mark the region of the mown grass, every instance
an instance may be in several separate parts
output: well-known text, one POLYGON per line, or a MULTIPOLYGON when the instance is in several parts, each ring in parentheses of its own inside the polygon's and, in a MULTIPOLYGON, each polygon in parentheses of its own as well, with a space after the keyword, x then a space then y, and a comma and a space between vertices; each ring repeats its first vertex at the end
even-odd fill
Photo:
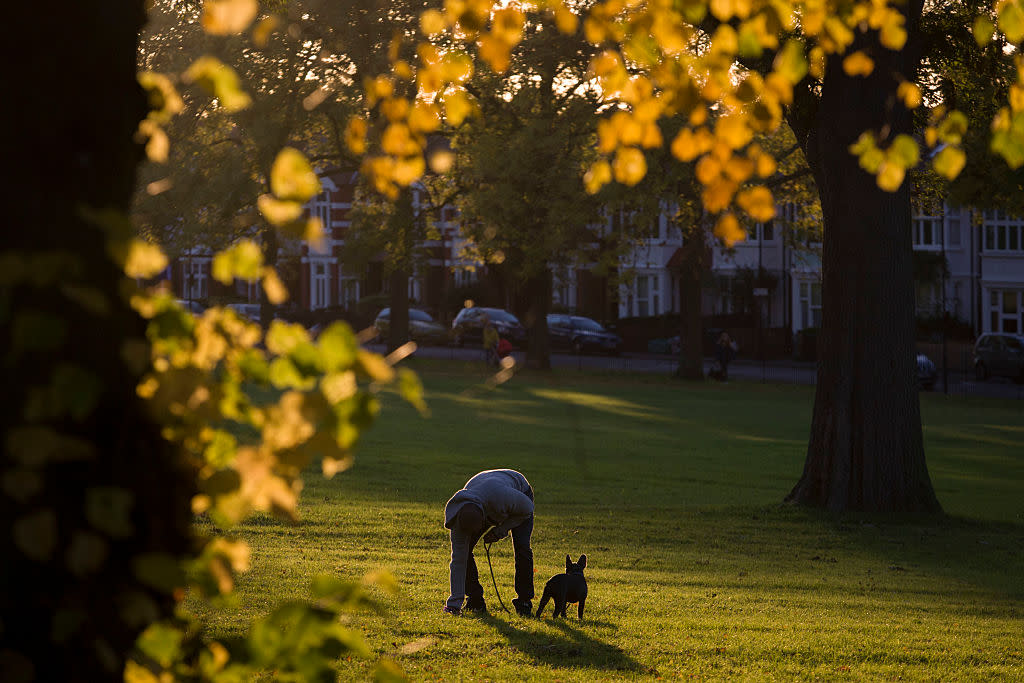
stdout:
MULTIPOLYGON (((328 480, 311 471, 302 499, 302 521, 295 525, 257 518, 240 529, 253 547, 253 569, 239 581, 239 609, 212 614, 212 635, 233 635, 279 600, 305 594, 311 576, 326 572, 353 579, 379 567, 392 571, 402 586, 398 597, 385 596, 385 615, 361 615, 356 622, 377 654, 396 659, 413 680, 641 680, 658 678, 882 680, 1024 680, 1024 404, 926 395, 922 399, 929 469, 948 517, 938 520, 835 517, 779 504, 801 473, 810 418, 812 388, 739 383, 690 385, 665 378, 563 372, 548 376, 521 375, 494 390, 482 389, 483 367, 450 363, 419 363, 433 416, 424 420, 391 395, 379 423, 364 437, 354 469, 328 480), (442 526, 443 503, 472 473, 497 466, 524 471, 536 489, 537 511, 533 541, 538 594, 549 576, 563 570, 565 553, 589 555, 586 621, 538 619, 510 617, 497 605, 482 548, 477 553, 491 616, 454 618, 440 613, 447 590, 448 537, 442 526)), ((513 597, 511 547, 506 540, 492 547, 494 569, 505 604, 513 597)), ((356 659, 338 662, 343 679, 366 680, 374 664, 356 659)))

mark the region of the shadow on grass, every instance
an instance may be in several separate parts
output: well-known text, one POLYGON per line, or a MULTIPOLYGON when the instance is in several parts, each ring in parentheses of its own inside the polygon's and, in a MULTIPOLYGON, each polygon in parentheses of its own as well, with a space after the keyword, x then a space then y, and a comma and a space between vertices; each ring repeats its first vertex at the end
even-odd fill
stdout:
POLYGON ((509 644, 539 664, 561 668, 585 668, 621 671, 640 672, 645 669, 616 645, 604 642, 586 633, 574 623, 558 619, 544 620, 562 631, 561 635, 545 632, 519 630, 513 623, 488 615, 479 618, 507 639, 509 644))

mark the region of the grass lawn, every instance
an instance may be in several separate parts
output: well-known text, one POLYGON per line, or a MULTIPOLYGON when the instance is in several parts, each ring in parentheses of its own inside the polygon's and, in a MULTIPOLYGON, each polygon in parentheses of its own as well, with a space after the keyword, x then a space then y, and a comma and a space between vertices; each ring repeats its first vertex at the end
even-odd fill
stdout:
MULTIPOLYGON (((387 396, 381 421, 365 436, 353 469, 327 481, 315 471, 307 476, 299 525, 257 518, 240 529, 253 548, 253 569, 239 580, 239 609, 211 614, 213 636, 237 634, 248 620, 288 597, 306 594, 311 576, 326 572, 353 579, 379 567, 392 571, 402 586, 383 616, 359 615, 358 622, 375 652, 398 661, 413 680, 626 680, 662 678, 884 680, 1024 680, 1024 403, 923 395, 924 434, 932 479, 948 517, 941 520, 884 520, 855 515, 841 518, 779 505, 802 471, 814 389, 741 383, 691 385, 666 378, 560 372, 549 377, 524 374, 493 390, 482 389, 483 366, 423 362, 415 364, 426 385, 432 416, 423 420, 395 396, 387 396), (590 594, 585 621, 559 620, 510 617, 498 606, 481 544, 476 555, 491 616, 454 618, 440 612, 447 593, 448 535, 443 526, 443 504, 474 472, 495 467, 512 467, 526 474, 536 490, 536 522, 533 539, 538 597, 548 576, 563 571, 565 554, 587 553, 590 594)), ((491 548, 501 598, 509 605, 512 595, 512 546, 507 539, 491 548)), ((339 662, 342 679, 365 680, 374 663, 355 660, 339 662)))

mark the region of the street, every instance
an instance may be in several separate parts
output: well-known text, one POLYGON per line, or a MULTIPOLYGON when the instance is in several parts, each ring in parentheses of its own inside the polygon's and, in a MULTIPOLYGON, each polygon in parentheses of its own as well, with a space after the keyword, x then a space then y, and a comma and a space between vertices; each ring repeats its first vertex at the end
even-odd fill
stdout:
MULTIPOLYGON (((657 354, 625 353, 619 356, 583 355, 556 352, 552 354, 551 360, 553 367, 616 371, 659 373, 667 375, 674 373, 678 363, 675 357, 657 354)), ((737 381, 813 385, 816 380, 815 363, 785 360, 758 361, 740 358, 729 365, 730 380, 737 381)), ((1024 399, 1024 386, 1002 378, 977 381, 970 375, 949 371, 949 395, 987 397, 1019 400, 1024 399)), ((468 361, 479 360, 483 363, 483 351, 478 348, 461 348, 453 346, 423 346, 416 351, 417 357, 468 361)), ((939 367, 939 377, 933 393, 943 393, 942 373, 939 367)), ((525 363, 525 351, 515 351, 513 356, 519 364, 525 363)), ((368 348, 383 354, 385 349, 383 344, 368 344, 368 348)), ((711 366, 712 358, 705 358, 705 374, 711 366)))

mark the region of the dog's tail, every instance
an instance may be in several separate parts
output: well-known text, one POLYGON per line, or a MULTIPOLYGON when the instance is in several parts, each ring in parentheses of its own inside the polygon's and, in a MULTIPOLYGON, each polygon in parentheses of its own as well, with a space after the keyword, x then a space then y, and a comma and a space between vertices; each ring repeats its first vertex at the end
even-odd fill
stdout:
POLYGON ((553 598, 550 587, 546 585, 536 612, 536 616, 540 617, 542 612, 546 605, 549 600, 553 598))

